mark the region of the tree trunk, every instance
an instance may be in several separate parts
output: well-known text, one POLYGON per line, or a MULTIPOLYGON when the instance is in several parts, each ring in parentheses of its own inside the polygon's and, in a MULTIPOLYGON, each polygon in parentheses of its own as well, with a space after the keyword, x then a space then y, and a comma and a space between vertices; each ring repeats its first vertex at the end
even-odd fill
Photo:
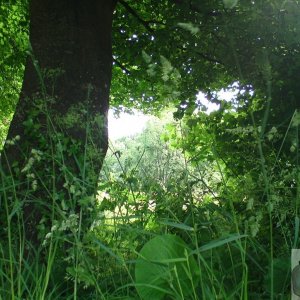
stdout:
MULTIPOLYGON (((33 243, 37 243, 37 227, 48 212, 53 214, 54 206, 61 211, 77 211, 79 198, 93 194, 97 185, 98 176, 108 146, 107 127, 107 115, 112 63, 111 42, 111 32, 113 12, 116 0, 31 0, 30 7, 30 41, 32 49, 27 61, 21 95, 9 131, 4 150, 1 155, 2 183, 6 182, 8 177, 13 180, 13 189, 6 183, 6 199, 13 199, 14 189, 17 195, 12 202, 22 200, 26 238, 33 243)), ((2 211, 5 200, 1 204, 2 211)))

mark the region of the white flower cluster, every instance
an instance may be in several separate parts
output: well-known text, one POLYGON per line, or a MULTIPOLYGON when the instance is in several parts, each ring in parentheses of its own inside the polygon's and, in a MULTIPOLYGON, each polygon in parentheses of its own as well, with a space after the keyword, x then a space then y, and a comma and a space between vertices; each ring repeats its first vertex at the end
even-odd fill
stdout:
POLYGON ((34 173, 27 173, 26 176, 29 180, 32 180, 31 186, 32 186, 33 191, 36 191, 37 187, 37 181, 34 173))
POLYGON ((16 136, 10 140, 6 140, 5 144, 6 143, 8 145, 15 145, 16 142, 20 140, 20 136, 18 135, 16 136))
POLYGON ((23 173, 28 172, 32 167, 35 161, 40 161, 42 157, 43 154, 44 153, 39 150, 33 149, 31 151, 31 156, 28 160, 26 165, 25 166, 21 171, 23 173))
POLYGON ((69 229, 73 231, 73 232, 77 232, 78 230, 78 218, 79 218, 77 214, 70 214, 68 218, 62 222, 59 228, 57 229, 60 231, 65 231, 69 229))
POLYGON ((78 231, 78 221, 79 217, 78 215, 73 213, 74 214, 70 214, 68 218, 60 223, 56 222, 51 228, 51 231, 47 233, 43 242, 43 246, 45 246, 48 240, 52 237, 55 232, 62 232, 67 230, 71 230, 74 233, 78 231))
POLYGON ((27 173, 26 176, 28 180, 32 180, 31 185, 31 186, 34 192, 35 191, 37 190, 38 183, 34 173, 33 172, 29 172, 32 168, 32 167, 35 162, 36 161, 40 161, 42 157, 43 153, 39 150, 33 149, 31 151, 31 156, 28 160, 25 166, 21 171, 21 173, 27 173))
POLYGON ((70 180, 66 180, 66 181, 63 185, 63 187, 67 189, 69 192, 71 194, 75 196, 80 196, 85 194, 86 193, 86 189, 79 181, 74 178, 70 180))

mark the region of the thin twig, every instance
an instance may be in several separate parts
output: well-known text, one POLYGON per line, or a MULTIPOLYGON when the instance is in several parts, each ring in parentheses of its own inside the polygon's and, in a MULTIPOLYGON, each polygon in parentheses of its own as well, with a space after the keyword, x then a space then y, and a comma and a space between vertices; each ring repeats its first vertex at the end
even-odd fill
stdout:
POLYGON ((126 75, 130 75, 130 71, 120 62, 114 58, 113 59, 113 63, 122 69, 126 75))

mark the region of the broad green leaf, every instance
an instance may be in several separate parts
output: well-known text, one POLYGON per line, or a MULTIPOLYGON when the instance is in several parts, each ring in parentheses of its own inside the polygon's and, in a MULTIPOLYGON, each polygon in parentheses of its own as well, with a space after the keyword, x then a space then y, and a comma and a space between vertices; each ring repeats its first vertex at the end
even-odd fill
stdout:
POLYGON ((160 299, 164 299, 167 294, 173 295, 172 300, 177 293, 180 295, 182 290, 183 297, 187 299, 193 290, 192 286, 196 286, 197 265, 195 260, 192 256, 188 255, 188 247, 182 239, 174 235, 166 234, 167 235, 158 236, 146 243, 140 252, 140 256, 137 260, 135 270, 136 288, 141 298, 145 300, 160 299), (174 293, 174 288, 176 292, 174 293))

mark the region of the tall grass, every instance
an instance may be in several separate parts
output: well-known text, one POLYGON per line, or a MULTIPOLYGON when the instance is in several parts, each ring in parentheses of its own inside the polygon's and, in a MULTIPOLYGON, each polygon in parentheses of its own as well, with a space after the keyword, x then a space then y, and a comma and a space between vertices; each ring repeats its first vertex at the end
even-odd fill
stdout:
MULTIPOLYGON (((99 195, 92 198, 94 204, 90 206, 83 203, 79 211, 72 207, 68 209, 56 201, 58 187, 40 178, 40 186, 49 197, 46 203, 41 199, 35 199, 41 207, 46 206, 51 213, 49 224, 40 223, 38 228, 40 244, 33 246, 26 240, 22 208, 36 191, 32 185, 27 185, 27 190, 19 191, 17 185, 7 176, 1 175, 1 206, 5 208, 0 215, 5 219, 6 227, 1 229, 0 260, 0 299, 141 299, 141 290, 148 289, 161 293, 163 299, 286 299, 289 294, 289 266, 290 248, 298 246, 299 221, 298 217, 299 190, 299 171, 297 166, 291 167, 281 162, 278 153, 271 159, 266 159, 262 150, 252 160, 259 160, 262 167, 260 183, 252 182, 253 186, 245 186, 246 179, 229 177, 219 153, 212 149, 213 161, 205 167, 191 165, 187 153, 182 156, 183 164, 178 167, 182 180, 162 187, 145 186, 142 182, 156 182, 152 174, 141 179, 137 171, 143 159, 143 149, 136 165, 126 170, 120 157, 115 154, 121 173, 112 174, 104 167, 99 185, 99 195), (148 257, 142 255, 144 248, 156 237, 161 237, 168 249, 166 234, 179 237, 186 245, 178 252, 166 251, 166 257, 160 258, 158 254, 164 251, 162 245, 154 245, 148 257), (151 264, 154 278, 160 283, 136 281, 135 267, 143 261, 151 264), (257 186, 264 186, 253 209, 243 199, 253 193, 257 186), (288 185, 291 178, 296 190, 295 199, 288 185), (86 222, 86 209, 90 212, 91 222, 86 222), (211 173, 216 177, 215 181, 208 179, 211 173), (267 205, 263 203, 263 195, 267 195, 267 205), (283 203, 289 203, 287 211, 282 207, 283 203), (297 177, 287 177, 291 170, 297 177), (291 220, 291 214, 297 219, 295 224, 291 220), (189 283, 188 292, 185 284, 184 277, 189 283), (159 266, 164 273, 154 271, 159 266), (286 195, 286 199, 279 199, 279 195, 286 195), (282 168, 275 173, 275 166, 282 168), (204 177, 205 185, 202 180, 193 181, 204 177), (150 207, 154 200, 156 207, 150 207), (199 192, 202 196, 199 202, 199 192)), ((72 201, 73 187, 69 186, 68 194, 72 201)), ((257 141, 259 148, 263 142, 260 136, 257 141)), ((68 158, 62 153, 61 162, 68 158)), ((82 169, 81 175, 89 172, 82 169)), ((53 171, 53 179, 58 175, 53 171)), ((78 182, 87 183, 78 178, 78 182)), ((282 144, 287 143, 284 137, 282 144)), ((90 195, 82 195, 83 199, 90 195)), ((144 272, 150 272, 146 267, 144 272)))

